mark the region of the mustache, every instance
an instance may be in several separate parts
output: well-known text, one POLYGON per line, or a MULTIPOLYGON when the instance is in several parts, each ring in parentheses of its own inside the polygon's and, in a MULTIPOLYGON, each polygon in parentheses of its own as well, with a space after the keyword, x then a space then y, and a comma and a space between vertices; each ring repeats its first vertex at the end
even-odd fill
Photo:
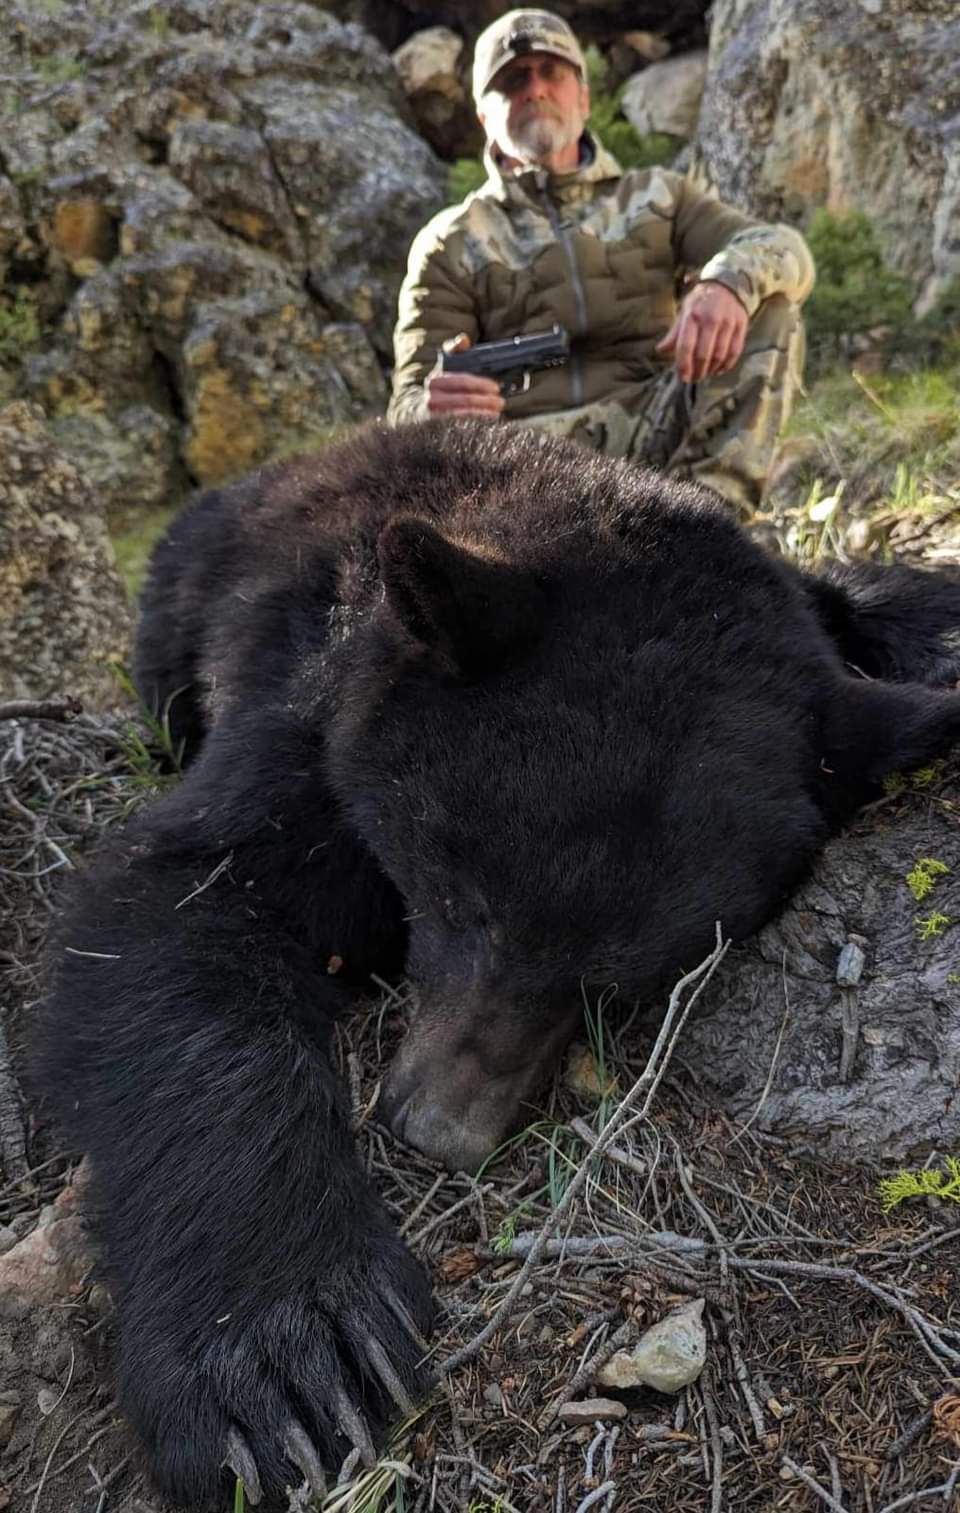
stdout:
POLYGON ((550 104, 539 104, 533 102, 524 106, 518 114, 515 124, 522 126, 536 120, 549 119, 561 124, 563 123, 563 114, 550 104))

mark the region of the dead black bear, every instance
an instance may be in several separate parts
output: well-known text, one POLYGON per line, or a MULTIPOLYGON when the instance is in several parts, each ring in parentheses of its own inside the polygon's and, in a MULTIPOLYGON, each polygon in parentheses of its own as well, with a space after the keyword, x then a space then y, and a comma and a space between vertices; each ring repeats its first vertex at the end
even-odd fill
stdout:
POLYGON ((453 1167, 474 1168, 523 1115, 577 1024, 584 986, 642 998, 700 960, 713 945, 715 921, 737 939, 775 912, 823 842, 888 772, 929 760, 960 735, 960 694, 926 685, 955 679, 960 586, 936 575, 864 567, 813 581, 761 552, 709 497, 520 430, 434 423, 395 431, 375 426, 319 456, 284 462, 187 507, 156 554, 144 605, 137 674, 142 688, 171 714, 194 756, 183 783, 144 812, 86 877, 59 938, 54 989, 39 1022, 39 1075, 72 1140, 91 1153, 105 1262, 116 1305, 119 1398, 142 1438, 157 1484, 178 1503, 207 1504, 223 1493, 224 1462, 270 1499, 304 1472, 316 1486, 351 1441, 364 1449, 425 1382, 420 1333, 430 1325, 430 1290, 361 1171, 329 1055, 330 1022, 367 972, 408 972, 420 1005, 382 1099, 393 1129, 453 1167))

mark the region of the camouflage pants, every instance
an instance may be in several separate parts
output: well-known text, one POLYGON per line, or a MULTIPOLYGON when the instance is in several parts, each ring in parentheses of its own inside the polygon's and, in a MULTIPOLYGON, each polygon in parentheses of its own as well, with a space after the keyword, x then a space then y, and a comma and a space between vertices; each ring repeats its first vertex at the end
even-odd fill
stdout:
POLYGON ((805 337, 798 307, 779 295, 766 300, 750 324, 742 356, 733 370, 693 385, 682 384, 672 366, 649 382, 639 409, 629 413, 617 402, 602 403, 537 417, 525 422, 612 456, 631 458, 679 478, 693 479, 717 491, 732 504, 739 515, 750 516, 760 503, 778 434, 790 413, 803 369, 805 337))

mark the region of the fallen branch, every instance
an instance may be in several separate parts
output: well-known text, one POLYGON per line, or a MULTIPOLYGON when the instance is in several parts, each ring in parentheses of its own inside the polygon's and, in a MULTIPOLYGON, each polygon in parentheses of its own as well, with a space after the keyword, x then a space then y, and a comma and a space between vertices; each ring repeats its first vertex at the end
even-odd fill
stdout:
POLYGON ((8 701, 0 703, 0 720, 17 719, 43 719, 61 722, 69 722, 82 712, 82 705, 79 700, 71 696, 58 699, 40 700, 25 699, 8 701))

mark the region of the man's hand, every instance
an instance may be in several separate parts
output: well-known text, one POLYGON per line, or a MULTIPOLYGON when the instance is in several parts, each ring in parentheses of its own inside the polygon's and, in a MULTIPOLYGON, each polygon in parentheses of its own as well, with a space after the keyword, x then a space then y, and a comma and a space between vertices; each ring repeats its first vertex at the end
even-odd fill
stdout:
POLYGON ((708 281, 694 286, 683 300, 674 323, 655 349, 659 354, 673 358, 678 375, 685 384, 698 382, 709 376, 726 372, 736 364, 742 353, 749 321, 746 311, 735 295, 721 283, 708 281))
MULTIPOLYGON (((503 412, 505 402, 497 383, 491 378, 471 374, 439 372, 439 368, 428 375, 425 384, 429 415, 467 415, 496 419, 503 412)), ((463 351, 471 346, 469 338, 462 333, 444 344, 444 351, 463 351)))

